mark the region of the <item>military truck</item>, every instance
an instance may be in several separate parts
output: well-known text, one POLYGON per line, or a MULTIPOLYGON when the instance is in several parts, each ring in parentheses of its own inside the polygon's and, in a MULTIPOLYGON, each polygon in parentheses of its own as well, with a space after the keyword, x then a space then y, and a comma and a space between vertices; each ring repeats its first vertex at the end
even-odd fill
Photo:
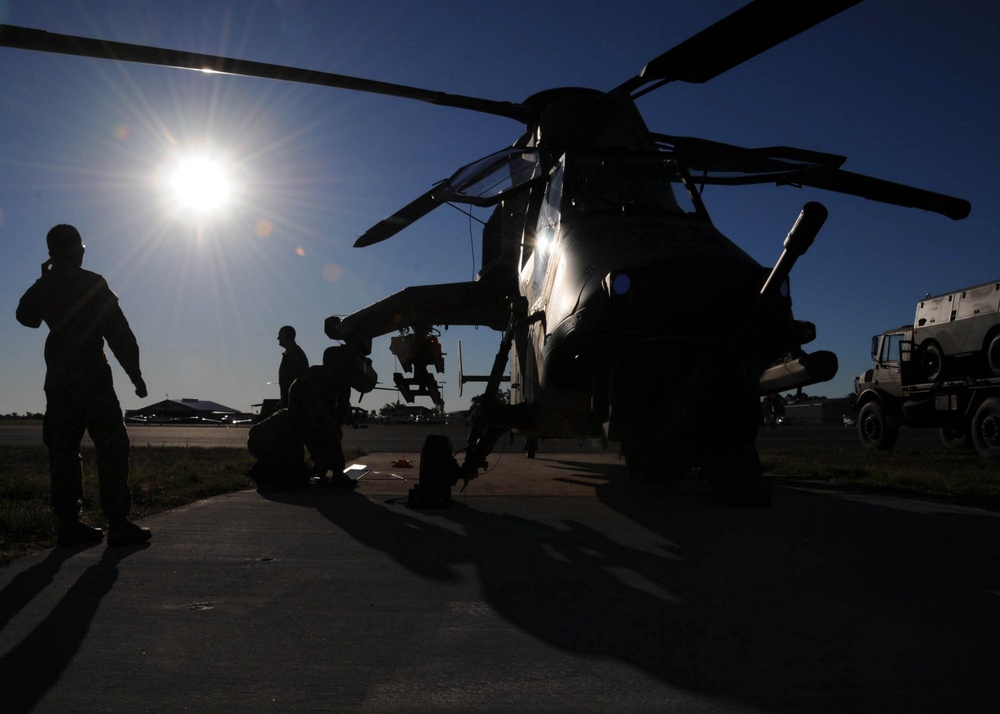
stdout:
POLYGON ((895 446, 900 427, 938 429, 943 444, 950 449, 972 446, 986 459, 1000 458, 1000 280, 933 297, 929 296, 918 302, 914 322, 872 337, 871 355, 875 365, 856 379, 852 405, 858 413, 857 426, 860 440, 865 449, 890 450, 895 446))

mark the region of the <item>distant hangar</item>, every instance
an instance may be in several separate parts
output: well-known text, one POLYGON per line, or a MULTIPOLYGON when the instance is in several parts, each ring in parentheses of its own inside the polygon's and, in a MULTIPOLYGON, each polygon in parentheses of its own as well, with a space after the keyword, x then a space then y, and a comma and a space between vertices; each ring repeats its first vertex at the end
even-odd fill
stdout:
POLYGON ((253 421, 255 415, 242 413, 235 409, 211 401, 194 398, 183 398, 178 400, 172 399, 164 400, 137 410, 129 410, 125 412, 125 422, 137 424, 215 424, 224 425, 247 424, 253 421))

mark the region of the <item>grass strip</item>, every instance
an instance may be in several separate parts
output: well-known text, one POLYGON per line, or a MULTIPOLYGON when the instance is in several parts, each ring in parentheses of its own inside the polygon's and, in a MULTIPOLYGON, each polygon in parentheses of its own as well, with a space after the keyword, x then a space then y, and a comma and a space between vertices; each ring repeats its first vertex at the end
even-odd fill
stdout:
MULTIPOLYGON (((131 451, 130 482, 133 494, 132 518, 136 520, 210 497, 253 487, 253 482, 245 475, 254 461, 245 448, 217 448, 133 447, 131 451)), ((0 477, 0 565, 27 554, 55 545, 56 525, 51 513, 48 456, 45 446, 0 446, 0 464, 4 465, 0 477)), ((82 520, 103 528, 106 524, 99 508, 98 483, 93 448, 82 450, 84 481, 82 520)))
MULTIPOLYGON (((986 462, 971 452, 869 452, 856 447, 811 446, 769 447, 761 450, 761 465, 768 478, 816 481, 832 486, 931 499, 1000 511, 1000 464, 986 462)), ((133 519, 139 519, 217 495, 255 487, 246 474, 254 460, 245 448, 132 446, 130 480, 133 493, 133 519)), ((48 455, 44 446, 0 446, 0 564, 54 546, 56 533, 49 501, 48 455)), ((82 451, 84 475, 83 519, 94 525, 105 525, 99 509, 98 488, 93 449, 82 451)), ((362 451, 347 458, 364 455, 362 451)))

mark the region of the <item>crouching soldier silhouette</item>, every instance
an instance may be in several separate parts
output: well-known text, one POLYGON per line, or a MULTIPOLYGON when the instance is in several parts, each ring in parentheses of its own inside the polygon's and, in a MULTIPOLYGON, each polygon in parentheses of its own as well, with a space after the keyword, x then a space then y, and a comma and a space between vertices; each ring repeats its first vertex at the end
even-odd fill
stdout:
POLYGON ((255 482, 260 492, 293 490, 308 482, 310 474, 304 462, 304 451, 302 443, 294 434, 290 425, 288 408, 281 408, 271 413, 268 417, 252 426, 248 435, 247 447, 256 460, 247 475, 255 482))
POLYGON ((105 340, 135 387, 136 395, 144 399, 148 394, 140 369, 138 344, 115 295, 101 275, 82 269, 85 247, 77 228, 63 223, 52 228, 46 236, 50 259, 42 265, 42 276, 23 294, 16 311, 18 322, 36 329, 44 321, 50 330, 43 349, 47 368, 44 385, 47 402, 43 425, 43 440, 50 454, 51 502, 58 524, 57 545, 66 546, 100 542, 105 532, 79 520, 83 493, 80 445, 86 430, 95 444, 101 508, 108 522, 108 546, 118 546, 144 542, 152 536, 150 530, 128 521, 133 499, 128 482, 130 443, 104 348, 105 340))
POLYGON ((342 426, 350 416, 350 399, 352 388, 364 394, 374 389, 378 377, 366 355, 370 350, 370 339, 354 344, 329 347, 324 353, 324 364, 309 367, 295 379, 289 390, 287 408, 278 410, 251 428, 247 447, 258 460, 248 475, 257 482, 261 490, 272 487, 295 487, 310 479, 336 486, 356 486, 357 482, 343 473, 346 462, 342 447, 342 426), (311 469, 304 465, 305 448, 314 464, 311 469))
POLYGON ((342 426, 350 414, 350 401, 351 387, 339 378, 337 372, 324 365, 315 365, 310 367, 295 380, 289 392, 289 416, 291 430, 308 451, 313 464, 313 479, 336 486, 354 486, 358 483, 343 474, 346 462, 342 447, 342 426), (329 482, 327 476, 332 472, 329 482))

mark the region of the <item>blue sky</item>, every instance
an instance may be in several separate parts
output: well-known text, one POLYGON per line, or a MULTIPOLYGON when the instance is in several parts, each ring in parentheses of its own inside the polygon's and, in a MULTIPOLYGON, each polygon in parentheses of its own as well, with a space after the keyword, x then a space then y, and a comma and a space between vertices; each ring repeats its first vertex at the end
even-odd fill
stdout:
MULTIPOLYGON (((242 410, 277 395, 278 327, 292 323, 313 363, 330 343, 321 330, 327 315, 349 313, 407 285, 470 280, 478 267, 479 229, 458 211, 442 208, 389 241, 362 250, 351 247, 356 237, 462 165, 512 143, 522 128, 510 119, 341 90, 0 48, 0 305, 0 413, 44 411, 42 349, 47 329, 25 329, 14 320, 14 308, 46 257, 44 235, 54 223, 75 223, 87 244, 86 266, 109 279, 139 339, 149 398, 138 400, 116 362, 115 377, 123 408, 137 408, 164 398, 205 398, 242 410), (229 208, 196 218, 176 206, 167 184, 168 168, 184 153, 209 151, 226 164, 234 182, 229 208)), ((955 195, 972 201, 972 214, 964 221, 810 189, 709 187, 703 195, 717 227, 758 260, 772 266, 803 203, 820 200, 831 214, 813 247, 791 274, 796 317, 815 322, 819 337, 808 349, 832 349, 841 359, 837 379, 806 391, 842 397, 867 365, 870 335, 910 321, 920 297, 1000 278, 996 256, 998 231, 1000 12, 990 1, 952 2, 868 0, 704 85, 670 84, 638 101, 651 129, 751 146, 790 145, 848 156, 845 169, 955 195)), ((610 89, 637 73, 646 62, 744 4, 738 0, 521 2, 240 0, 94 1, 0 0, 0 22, 59 32, 258 60, 513 102, 555 85, 610 89)), ((442 378, 447 409, 466 407, 475 384, 458 396, 456 343, 461 339, 466 373, 488 370, 501 336, 489 329, 452 328, 442 335, 448 370, 442 378)), ((375 342, 374 365, 386 384, 395 370, 387 336, 375 342)), ((396 399, 392 392, 374 392, 360 403, 369 409, 396 399)), ((680 295, 676 310, 695 308, 680 295)))

